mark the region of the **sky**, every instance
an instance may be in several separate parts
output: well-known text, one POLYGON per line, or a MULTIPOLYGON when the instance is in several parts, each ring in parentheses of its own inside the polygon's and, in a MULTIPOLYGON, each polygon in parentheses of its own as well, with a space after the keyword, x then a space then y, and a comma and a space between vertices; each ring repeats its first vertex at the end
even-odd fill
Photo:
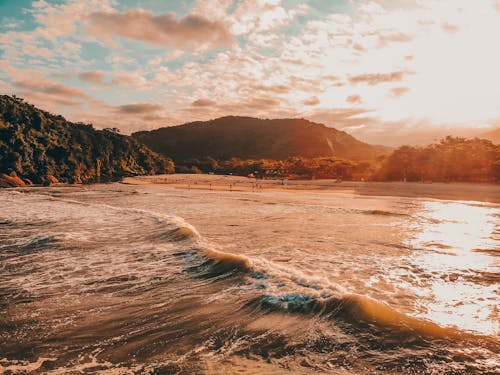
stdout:
POLYGON ((429 143, 447 135, 478 135, 500 126, 500 0, 388 0, 366 1, 342 0, 94 0, 0 0, 0 93, 17 95, 42 108, 72 120, 95 124, 96 128, 115 127, 126 133, 233 115, 267 118, 304 118, 343 130, 366 142, 390 145, 429 143))

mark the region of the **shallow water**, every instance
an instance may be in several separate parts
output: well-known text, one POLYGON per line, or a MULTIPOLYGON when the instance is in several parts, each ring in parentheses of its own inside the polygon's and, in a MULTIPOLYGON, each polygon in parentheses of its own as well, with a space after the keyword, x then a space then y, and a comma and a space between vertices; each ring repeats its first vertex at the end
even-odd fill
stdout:
POLYGON ((41 373, 250 373, 312 373, 367 374, 378 373, 453 374, 496 374, 500 367, 500 341, 499 337, 500 205, 491 203, 305 192, 221 192, 112 184, 81 187, 0 191, 0 370, 41 373))

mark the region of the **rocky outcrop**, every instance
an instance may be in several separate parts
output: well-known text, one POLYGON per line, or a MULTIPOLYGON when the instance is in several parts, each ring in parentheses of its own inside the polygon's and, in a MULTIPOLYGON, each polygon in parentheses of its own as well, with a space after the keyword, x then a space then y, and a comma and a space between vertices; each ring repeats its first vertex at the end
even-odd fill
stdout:
POLYGON ((0 174, 0 187, 3 188, 24 187, 26 186, 26 183, 13 172, 10 174, 12 175, 8 175, 4 173, 0 174))

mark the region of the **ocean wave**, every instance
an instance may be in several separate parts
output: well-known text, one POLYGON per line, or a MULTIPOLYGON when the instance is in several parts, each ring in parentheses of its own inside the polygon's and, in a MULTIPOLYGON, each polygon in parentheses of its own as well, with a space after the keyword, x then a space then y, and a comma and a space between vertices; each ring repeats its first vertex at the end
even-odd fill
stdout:
MULTIPOLYGON (((361 294, 356 294, 332 282, 327 275, 308 275, 293 267, 257 257, 250 257, 220 250, 200 235, 196 228, 181 218, 173 215, 165 215, 150 211, 124 207, 117 207, 101 203, 88 203, 53 197, 49 199, 94 208, 93 216, 108 212, 121 213, 111 225, 127 219, 128 228, 133 228, 131 238, 141 241, 145 239, 159 249, 167 251, 183 258, 186 272, 195 278, 210 279, 214 282, 234 276, 238 279, 230 278, 232 285, 224 291, 240 289, 242 303, 257 308, 264 314, 268 312, 298 314, 310 317, 319 317, 327 321, 341 321, 349 323, 357 329, 372 329, 395 335, 443 339, 468 339, 472 337, 479 337, 454 327, 443 327, 433 322, 403 313, 385 303, 361 294), (161 246, 166 242, 173 246, 161 246)), ((20 246, 27 251, 35 251, 52 246, 57 242, 56 237, 47 235, 33 238, 20 246)), ((130 280, 108 278, 105 284, 115 284, 130 280)), ((127 224, 120 227, 108 227, 118 230, 128 231, 127 224)), ((380 215, 393 215, 384 211, 371 214, 380 215)), ((73 214, 76 218, 78 213, 86 211, 79 208, 73 214)), ((67 211, 61 210, 61 215, 68 215, 67 211)), ((118 238, 122 233, 112 233, 118 238)))
MULTIPOLYGON (((357 327, 370 327, 386 335, 401 337, 406 342, 408 338, 468 340, 470 339, 491 340, 486 336, 459 329, 454 326, 443 326, 423 318, 410 316, 385 303, 364 295, 350 292, 324 278, 318 277, 309 280, 304 274, 297 270, 279 265, 269 261, 215 250, 202 249, 196 249, 204 260, 196 265, 188 268, 189 272, 195 273, 202 278, 219 277, 224 274, 231 275, 237 273, 246 279, 247 284, 253 285, 252 291, 262 290, 261 294, 252 297, 246 304, 250 307, 258 307, 264 312, 288 313, 322 317, 320 318, 335 321, 341 320, 357 327), (283 294, 278 292, 284 290, 283 294)), ((492 343, 497 347, 498 343, 493 339, 492 343)))
POLYGON ((24 252, 30 252, 39 251, 47 248, 53 246, 57 242, 55 237, 50 235, 42 236, 32 238, 25 242, 17 245, 20 250, 24 252))
MULTIPOLYGON (((348 322, 359 329, 369 329, 377 331, 383 335, 398 338, 403 342, 412 342, 407 338, 420 339, 440 339, 469 340, 473 339, 485 341, 492 339, 490 337, 461 330, 456 327, 444 327, 425 319, 410 316, 384 303, 363 295, 355 294, 323 298, 300 293, 289 293, 281 295, 264 294, 250 301, 248 305, 260 307, 264 311, 297 314, 320 317, 327 320, 348 322)), ((498 342, 492 340, 491 344, 498 349, 498 342)))
POLYGON ((408 214, 401 213, 389 211, 374 209, 375 210, 370 210, 364 211, 362 212, 369 215, 386 216, 397 216, 395 217, 404 216, 408 216, 408 214))
POLYGON ((187 226, 180 223, 180 226, 169 229, 155 233, 151 236, 154 240, 158 240, 170 242, 177 242, 186 241, 199 238, 199 233, 191 226, 187 226))

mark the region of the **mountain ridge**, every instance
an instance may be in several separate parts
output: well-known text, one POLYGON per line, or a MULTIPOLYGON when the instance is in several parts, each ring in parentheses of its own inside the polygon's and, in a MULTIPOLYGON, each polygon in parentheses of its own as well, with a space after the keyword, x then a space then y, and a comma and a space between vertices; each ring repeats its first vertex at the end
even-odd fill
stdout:
POLYGON ((225 160, 235 157, 243 159, 268 159, 283 160, 293 156, 309 157, 323 157, 332 156, 350 159, 373 159, 390 151, 389 147, 368 144, 358 140, 346 132, 304 119, 262 119, 246 116, 226 116, 206 121, 196 121, 174 126, 161 128, 149 131, 142 131, 136 132, 131 135, 158 153, 171 157, 175 160, 182 160, 209 156, 218 159, 225 160))

